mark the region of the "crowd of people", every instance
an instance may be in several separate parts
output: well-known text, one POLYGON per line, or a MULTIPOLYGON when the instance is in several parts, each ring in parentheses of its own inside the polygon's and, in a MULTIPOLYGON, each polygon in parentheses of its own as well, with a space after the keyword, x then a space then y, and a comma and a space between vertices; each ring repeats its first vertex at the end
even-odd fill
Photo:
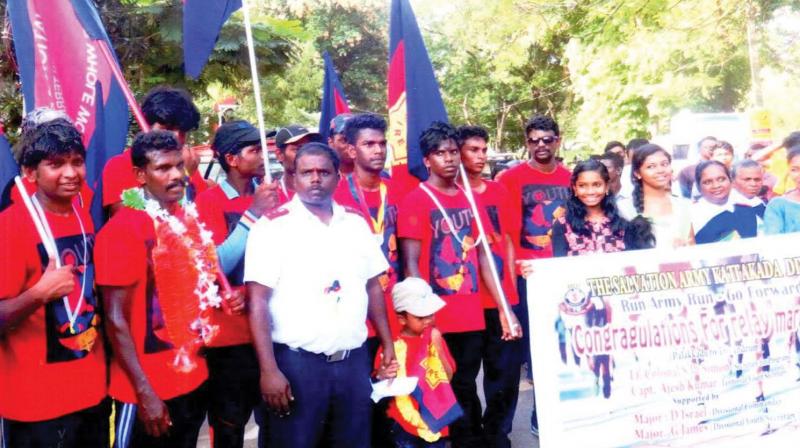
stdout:
MULTIPOLYGON (((297 124, 279 128, 274 137, 283 177, 267 183, 259 130, 242 119, 221 124, 211 144, 225 177, 215 185, 199 175, 197 158, 186 146, 186 134, 198 128, 200 115, 186 91, 162 86, 148 93, 140 106, 152 130, 138 134, 129 149, 107 162, 102 178, 102 198, 109 220, 97 233, 88 212, 92 194, 85 180, 87 155, 78 131, 62 113, 36 111, 25 120, 19 143, 24 180, 11 195, 13 202, 0 216, 0 445, 10 447, 194 447, 207 417, 214 447, 243 447, 246 424, 254 413, 261 447, 348 447, 395 446, 509 447, 523 364, 532 382, 526 281, 534 259, 699 244, 800 230, 800 194, 796 189, 776 197, 763 166, 747 157, 736 161, 732 145, 709 136, 698 143, 701 161, 675 173, 669 151, 643 139, 609 143, 603 152, 568 168, 558 158, 562 132, 550 116, 534 116, 523 130, 530 159, 486 179, 489 136, 484 128, 435 122, 418 137, 429 179, 409 188, 387 174, 387 124, 381 116, 368 113, 338 116, 332 120, 329 141, 297 124), (416 388, 372 402, 373 382, 417 377, 416 388), (478 377, 481 368, 486 407, 480 406, 478 377)), ((792 183, 800 182, 800 132, 785 140, 792 183)), ((595 375, 608 380, 610 363, 596 360, 595 375)), ((531 409, 531 432, 538 434, 536 405, 531 409)))

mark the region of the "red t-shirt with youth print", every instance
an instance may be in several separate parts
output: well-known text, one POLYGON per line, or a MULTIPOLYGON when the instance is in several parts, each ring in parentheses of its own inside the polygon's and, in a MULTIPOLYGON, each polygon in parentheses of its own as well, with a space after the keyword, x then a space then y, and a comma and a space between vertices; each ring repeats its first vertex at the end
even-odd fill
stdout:
MULTIPOLYGON (((37 308, 34 312, 5 333, 0 341, 0 416, 17 421, 39 421, 52 419, 97 405, 106 395, 106 369, 102 338, 99 332, 100 317, 97 311, 97 298, 94 292, 94 265, 92 258, 94 231, 91 219, 84 209, 74 207, 78 214, 71 213, 66 216, 45 212, 62 264, 76 266, 73 291, 67 296, 68 309, 61 297, 37 308), (75 312, 74 324, 70 325, 69 312, 75 312)), ((49 261, 41 239, 25 206, 18 202, 0 214, 0 300, 12 299, 33 287, 41 277, 49 261)))
MULTIPOLYGON (((230 200, 221 186, 217 185, 199 195, 196 203, 200 219, 213 234, 214 245, 220 246, 235 229, 245 211, 252 205, 253 196, 239 196, 230 200)), ((210 319, 212 325, 218 325, 219 332, 208 345, 212 347, 220 347, 244 344, 248 344, 252 340, 249 327, 249 322, 246 314, 231 315, 220 309, 212 309, 210 319)), ((243 281, 244 267, 244 258, 242 258, 227 278, 232 288, 240 290, 245 290, 243 281)))
POLYGON ((545 258, 552 258, 551 231, 552 222, 564 211, 561 207, 569 196, 570 172, 560 164, 550 173, 545 173, 533 168, 527 162, 518 165, 502 173, 498 180, 508 191, 511 199, 511 218, 518 223, 519 234, 514 238, 517 260, 545 258))
MULTIPOLYGON (((396 315, 394 311, 391 293, 393 286, 397 283, 400 266, 399 265, 397 231, 397 224, 398 208, 401 198, 390 179, 381 179, 386 188, 386 202, 384 206, 383 229, 376 237, 380 243, 381 249, 390 267, 381 278, 381 283, 384 293, 389 324, 393 335, 398 334, 399 326, 396 315)), ((380 190, 369 191, 359 188, 353 176, 349 175, 342 177, 333 197, 336 202, 360 213, 367 223, 370 229, 374 231, 373 222, 377 223, 381 200, 380 190), (366 205, 362 205, 362 196, 366 205)), ((370 337, 376 334, 370 322, 368 320, 368 333, 370 337)))
MULTIPOLYGON (((508 257, 505 234, 513 236, 519 233, 519 224, 511 218, 509 196, 507 190, 499 183, 486 180, 485 184, 486 188, 482 193, 474 192, 477 202, 483 205, 486 214, 489 220, 482 223, 484 231, 488 233, 488 240, 494 261, 498 271, 498 275, 507 301, 511 306, 520 303, 516 289, 514 272, 508 272, 508 257)), ((481 287, 480 292, 483 309, 496 309, 497 305, 481 277, 481 287)))
MULTIPOLYGON (((410 192, 400 205, 398 215, 398 237, 421 241, 419 264, 420 275, 446 303, 445 307, 436 314, 436 326, 444 333, 478 331, 486 328, 479 293, 480 280, 477 241, 479 233, 473 214, 465 194, 460 192, 453 196, 442 193, 430 186, 426 186, 443 207, 455 229, 451 229, 439 208, 420 186, 410 192)), ((489 222, 483 216, 483 222, 489 222)))
MULTIPOLYGON (((187 373, 180 373, 171 367, 176 353, 168 335, 163 314, 158 299, 157 287, 153 271, 152 251, 156 243, 155 231, 153 221, 145 212, 123 207, 103 228, 98 234, 95 252, 98 285, 121 287, 131 287, 133 291, 130 308, 125 310, 138 359, 149 381, 159 398, 166 400, 191 392, 204 382, 208 374, 205 362, 199 362, 195 369, 187 373)), ((128 403, 137 403, 137 396, 127 375, 117 361, 112 361, 109 394, 115 399, 128 403)), ((192 296, 186 300, 198 300, 192 296)))

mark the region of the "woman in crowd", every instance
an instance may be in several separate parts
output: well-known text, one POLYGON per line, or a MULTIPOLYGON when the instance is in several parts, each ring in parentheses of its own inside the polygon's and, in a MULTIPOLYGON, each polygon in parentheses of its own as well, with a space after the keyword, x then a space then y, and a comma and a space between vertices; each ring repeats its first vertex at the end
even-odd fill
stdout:
POLYGON ((610 177, 606 166, 597 160, 590 159, 578 163, 572 172, 570 196, 565 205, 566 211, 553 223, 552 232, 553 256, 571 256, 595 253, 604 253, 649 247, 655 243, 649 229, 649 224, 642 218, 629 223, 618 214, 613 195, 609 189, 610 177))
POLYGON ((783 196, 774 198, 768 203, 764 216, 765 233, 770 234, 777 234, 795 232, 800 231, 800 146, 793 146, 787 150, 787 156, 789 167, 789 178, 795 184, 795 189, 786 192, 783 196))
POLYGON ((701 196, 690 208, 693 235, 696 244, 702 244, 757 236, 758 228, 758 219, 755 209, 747 205, 737 204, 731 199, 732 181, 727 167, 721 162, 714 160, 700 162, 696 168, 695 177, 701 196))
POLYGON ((654 144, 648 144, 639 148, 634 152, 631 163, 631 179, 635 188, 630 198, 620 198, 617 204, 621 216, 631 222, 640 215, 650 221, 655 242, 655 247, 661 249, 669 249, 690 244, 692 240, 691 235, 688 201, 671 193, 672 171, 670 154, 659 146, 654 144))

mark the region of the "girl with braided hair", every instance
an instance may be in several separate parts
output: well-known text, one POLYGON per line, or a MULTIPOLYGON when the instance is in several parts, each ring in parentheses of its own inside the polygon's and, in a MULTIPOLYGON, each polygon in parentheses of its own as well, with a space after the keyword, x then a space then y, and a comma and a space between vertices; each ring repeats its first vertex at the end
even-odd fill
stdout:
POLYGON ((671 157, 667 151, 655 144, 647 144, 637 149, 632 158, 631 180, 634 186, 632 197, 619 199, 617 205, 621 216, 631 221, 640 216, 650 221, 655 239, 655 247, 669 249, 693 243, 688 201, 671 193, 672 172, 671 157))

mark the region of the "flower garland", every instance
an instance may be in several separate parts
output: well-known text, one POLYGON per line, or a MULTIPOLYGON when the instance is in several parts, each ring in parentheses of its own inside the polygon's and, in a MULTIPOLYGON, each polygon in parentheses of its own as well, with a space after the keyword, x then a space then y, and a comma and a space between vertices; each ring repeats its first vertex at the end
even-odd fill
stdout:
POLYGON ((157 243, 152 252, 156 288, 168 335, 178 351, 172 365, 179 372, 188 372, 197 367, 196 358, 197 351, 202 344, 208 344, 218 333, 218 326, 209 324, 210 308, 220 308, 223 301, 217 284, 218 262, 212 234, 199 219, 194 203, 185 203, 181 217, 170 213, 155 200, 146 196, 143 188, 131 188, 122 193, 123 204, 130 208, 146 212, 154 224, 157 243), (190 297, 197 297, 197 302, 186 299, 190 297))

